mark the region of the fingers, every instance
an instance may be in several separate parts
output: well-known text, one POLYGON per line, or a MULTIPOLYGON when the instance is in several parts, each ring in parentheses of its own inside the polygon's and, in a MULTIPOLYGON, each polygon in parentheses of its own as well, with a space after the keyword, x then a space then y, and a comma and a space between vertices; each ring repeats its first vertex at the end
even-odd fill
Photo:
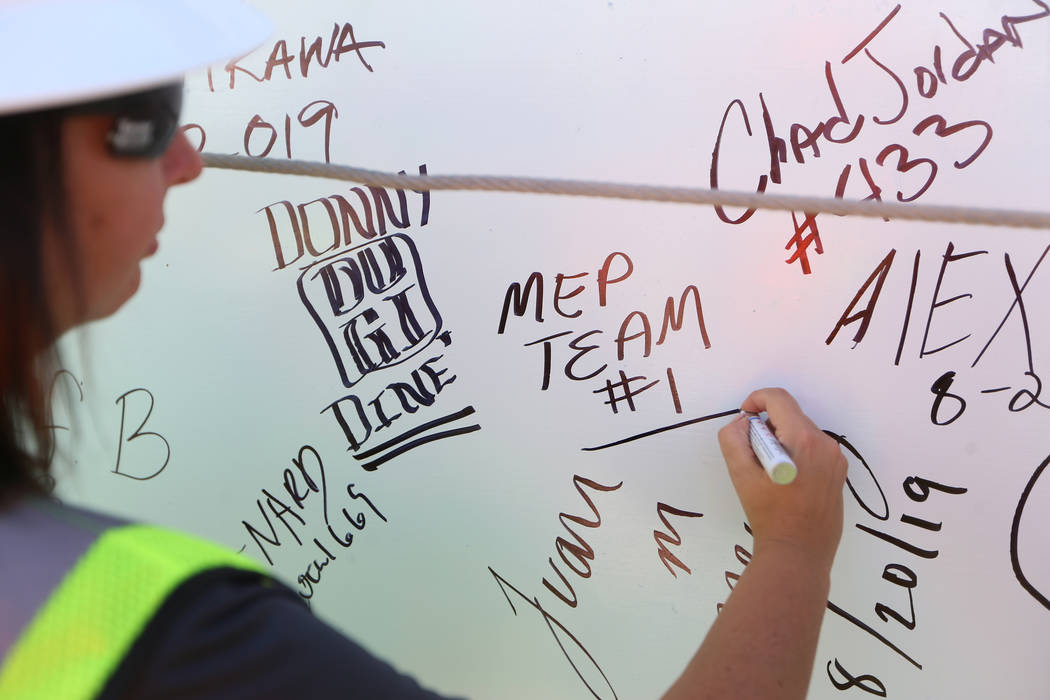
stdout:
POLYGON ((792 395, 784 389, 778 388, 764 388, 752 392, 744 401, 741 406, 742 410, 755 413, 765 411, 768 415, 770 428, 779 438, 783 435, 798 435, 817 428, 809 417, 805 415, 792 395))
POLYGON ((764 470, 756 458, 750 444, 748 422, 745 416, 741 414, 719 431, 718 436, 720 447, 724 458, 729 469, 730 477, 738 486, 752 479, 766 476, 764 470))
POLYGON ((752 392, 744 401, 741 406, 742 410, 755 413, 763 411, 767 412, 771 418, 777 415, 789 415, 793 414, 802 415, 802 412, 797 402, 791 394, 782 388, 763 388, 752 392))
POLYGON ((753 459, 748 436, 746 419, 741 413, 719 431, 718 436, 720 447, 726 460, 732 463, 744 462, 753 459))
POLYGON ((789 545, 794 556, 802 556, 830 569, 842 533, 842 508, 846 461, 837 443, 827 435, 805 414, 791 394, 780 388, 766 388, 754 392, 742 403, 741 410, 755 413, 766 412, 770 418, 771 428, 798 466, 798 478, 788 486, 775 484, 760 465, 751 448, 748 430, 749 422, 741 416, 724 427, 719 433, 719 440, 731 479, 754 535, 755 553, 789 545))

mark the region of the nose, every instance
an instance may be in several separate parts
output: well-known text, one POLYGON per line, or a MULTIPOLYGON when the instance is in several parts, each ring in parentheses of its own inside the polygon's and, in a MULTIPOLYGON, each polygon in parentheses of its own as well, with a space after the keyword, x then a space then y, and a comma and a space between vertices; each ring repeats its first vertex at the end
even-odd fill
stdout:
POLYGON ((183 130, 179 129, 167 150, 162 157, 165 176, 170 185, 184 184, 196 179, 201 173, 203 166, 203 162, 199 153, 190 143, 183 130))

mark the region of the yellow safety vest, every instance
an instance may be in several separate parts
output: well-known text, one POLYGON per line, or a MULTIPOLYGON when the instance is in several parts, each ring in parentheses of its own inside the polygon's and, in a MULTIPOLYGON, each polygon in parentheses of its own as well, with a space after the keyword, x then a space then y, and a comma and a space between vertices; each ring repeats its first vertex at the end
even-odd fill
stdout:
MULTIPOLYGON (((262 567, 247 557, 195 537, 150 525, 130 524, 104 529, 59 583, 17 639, 0 666, 0 699, 16 698, 20 700, 87 699, 96 697, 161 605, 183 582, 211 568, 232 567, 263 572, 262 567)), ((0 579, 0 596, 4 584, 0 579)), ((14 572, 3 572, 4 578, 14 572)))

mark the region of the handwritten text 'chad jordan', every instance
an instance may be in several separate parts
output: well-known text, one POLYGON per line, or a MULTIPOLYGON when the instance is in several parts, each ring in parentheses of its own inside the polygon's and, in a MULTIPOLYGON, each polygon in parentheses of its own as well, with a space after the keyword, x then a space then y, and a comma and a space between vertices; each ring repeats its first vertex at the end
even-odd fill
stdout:
MULTIPOLYGON (((959 25, 945 12, 938 13, 945 40, 930 44, 928 63, 900 66, 892 58, 902 4, 898 4, 859 41, 844 44, 841 59, 825 61, 824 74, 829 102, 829 116, 818 121, 777 127, 774 107, 762 92, 758 92, 758 109, 749 110, 742 99, 734 98, 726 105, 714 144, 710 172, 710 187, 715 188, 725 184, 720 178, 720 164, 734 158, 743 140, 760 137, 751 127, 760 115, 768 152, 768 163, 755 166, 757 192, 765 192, 770 184, 783 184, 785 165, 805 166, 808 160, 819 158, 873 130, 885 136, 887 144, 876 153, 849 155, 832 189, 836 198, 862 196, 864 200, 882 201, 886 189, 900 186, 893 195, 901 203, 916 201, 928 192, 949 162, 956 171, 975 165, 993 140, 993 126, 976 112, 965 117, 940 115, 935 106, 937 96, 959 88, 976 75, 996 71, 1000 81, 1007 68, 992 66, 1009 51, 1025 48, 1021 30, 1031 23, 1050 19, 1050 5, 1042 0, 1014 0, 1008 4, 1018 9, 1000 16, 999 27, 972 28, 959 25), (851 110, 839 87, 841 78, 836 71, 873 84, 893 97, 876 113, 867 115, 851 110), (947 156, 926 157, 939 152, 951 153, 947 156)), ((793 234, 784 248, 791 252, 785 263, 798 263, 804 275, 812 273, 811 252, 824 253, 816 213, 792 214, 793 234)), ((734 217, 717 205, 714 210, 721 221, 732 225, 745 223, 757 211, 751 208, 734 217)), ((1049 48, 1043 45, 1034 50, 1043 56, 1049 48)))

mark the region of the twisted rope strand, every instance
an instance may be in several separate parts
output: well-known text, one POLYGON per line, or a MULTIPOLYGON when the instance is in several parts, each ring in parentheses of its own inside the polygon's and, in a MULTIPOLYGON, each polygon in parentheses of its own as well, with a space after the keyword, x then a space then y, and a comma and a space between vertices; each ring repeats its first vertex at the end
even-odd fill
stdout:
POLYGON ((202 157, 206 166, 225 169, 310 176, 350 181, 365 185, 423 192, 439 190, 512 192, 583 196, 793 211, 892 219, 1036 229, 1050 229, 1050 212, 935 205, 918 205, 869 201, 850 201, 834 198, 705 189, 527 177, 465 175, 410 175, 308 161, 271 159, 204 153, 202 157))

